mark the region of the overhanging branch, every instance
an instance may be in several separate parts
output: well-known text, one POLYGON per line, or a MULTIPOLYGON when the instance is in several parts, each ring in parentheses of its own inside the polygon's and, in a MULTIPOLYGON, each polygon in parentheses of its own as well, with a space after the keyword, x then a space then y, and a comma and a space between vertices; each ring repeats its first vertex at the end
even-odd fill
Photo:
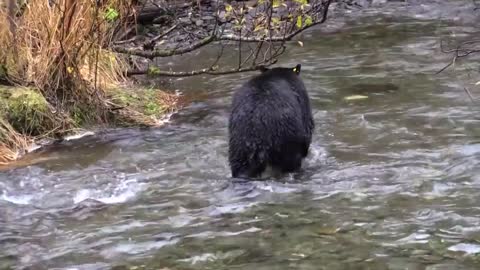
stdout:
MULTIPOLYGON (((186 47, 175 49, 171 49, 147 51, 137 48, 127 48, 120 46, 113 46, 112 50, 116 52, 131 55, 152 59, 158 57, 170 57, 175 55, 179 55, 191 52, 213 42, 226 41, 249 42, 259 43, 260 42, 282 42, 289 41, 302 32, 314 26, 324 23, 327 19, 329 7, 332 0, 329 0, 322 4, 323 10, 321 19, 285 35, 281 36, 275 36, 246 37, 233 34, 225 35, 221 34, 219 35, 216 30, 216 26, 211 35, 201 40, 186 47)), ((218 24, 218 17, 217 22, 218 24)))
POLYGON ((168 57, 176 55, 184 54, 195 50, 200 48, 214 41, 215 41, 215 35, 210 35, 212 36, 207 37, 200 41, 189 46, 183 48, 167 50, 161 50, 147 51, 139 49, 133 48, 126 48, 118 46, 113 46, 112 50, 118 53, 120 53, 132 55, 139 56, 147 58, 152 59, 156 57, 168 57))
POLYGON ((277 61, 276 59, 271 62, 259 65, 249 67, 241 68, 224 69, 220 70, 216 70, 212 68, 207 68, 190 71, 178 71, 180 72, 172 71, 165 71, 159 70, 155 67, 144 70, 132 70, 127 72, 127 76, 142 75, 164 76, 169 77, 187 77, 205 74, 210 75, 222 75, 260 70, 263 68, 270 66, 276 63, 277 61))
POLYGON ((330 4, 331 4, 331 0, 328 0, 324 5, 322 19, 318 21, 312 23, 286 35, 277 37, 270 37, 266 36, 260 37, 242 37, 235 35, 229 35, 221 37, 216 40, 220 41, 222 40, 225 41, 231 41, 254 42, 278 42, 289 41, 296 36, 302 32, 312 27, 323 23, 326 21, 330 4))

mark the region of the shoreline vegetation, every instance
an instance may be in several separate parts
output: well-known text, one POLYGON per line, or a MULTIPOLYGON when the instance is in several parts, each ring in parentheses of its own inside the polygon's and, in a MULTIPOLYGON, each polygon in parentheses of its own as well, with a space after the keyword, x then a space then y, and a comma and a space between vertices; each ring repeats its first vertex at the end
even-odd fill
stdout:
MULTIPOLYGON (((162 83, 152 83, 151 78, 165 77, 170 78, 200 75, 219 75, 260 70, 264 67, 273 65, 296 35, 304 30, 326 21, 331 0, 293 0, 223 1, 198 0, 194 1, 114 0, 95 1, 87 0, 4 0, 0 5, 0 166, 7 166, 34 149, 82 132, 109 127, 134 126, 158 126, 162 124, 165 116, 170 115, 179 109, 184 102, 179 94, 168 90, 162 83), (214 47, 218 54, 210 57, 211 61, 192 59, 196 70, 172 70, 158 65, 155 59, 183 55, 209 47, 214 47)), ((203 54, 196 53, 193 57, 203 54)))
POLYGON ((63 139, 67 136, 77 134, 84 129, 113 126, 153 126, 160 125, 163 116, 177 109, 179 95, 157 88, 134 83, 125 76, 127 68, 126 57, 109 49, 111 43, 129 21, 135 10, 135 1, 110 0, 102 3, 86 0, 61 0, 52 5, 50 1, 33 0, 27 1, 9 1, 0 6, 0 88, 0 165, 7 165, 23 156, 40 145, 63 139))

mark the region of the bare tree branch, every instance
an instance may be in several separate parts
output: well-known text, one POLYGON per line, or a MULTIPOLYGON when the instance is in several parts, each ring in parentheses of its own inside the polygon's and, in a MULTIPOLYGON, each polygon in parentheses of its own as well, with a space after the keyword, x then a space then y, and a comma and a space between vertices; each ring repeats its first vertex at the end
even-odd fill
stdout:
POLYGON ((225 4, 225 12, 217 0, 217 9, 213 16, 215 22, 207 25, 206 30, 201 28, 202 23, 198 24, 198 20, 203 20, 203 17, 191 16, 190 12, 187 18, 191 18, 192 23, 177 23, 143 44, 143 48, 136 47, 130 48, 115 45, 112 49, 116 52, 146 58, 152 60, 158 57, 169 57, 188 53, 214 43, 220 43, 221 49, 216 58, 209 67, 188 71, 167 71, 152 64, 146 69, 134 69, 126 72, 127 76, 142 75, 180 77, 193 76, 203 74, 220 75, 258 70, 276 63, 278 57, 284 53, 286 49, 285 43, 292 40, 295 36, 310 28, 323 23, 327 20, 328 11, 332 0, 317 0, 308 4, 297 2, 284 2, 279 6, 274 6, 273 0, 265 1, 262 6, 252 7, 246 7, 245 3, 238 5, 234 8, 229 3, 225 4), (225 45, 231 42, 238 42, 237 46, 238 50, 230 50, 229 54, 239 58, 231 67, 219 68, 218 64, 224 52, 225 45), (166 49, 154 49, 156 42, 167 35, 172 38, 172 43, 167 43, 170 48, 166 49), (191 42, 191 40, 197 40, 185 47, 185 42, 191 42), (220 8, 225 14, 220 16, 220 8), (226 28, 231 32, 226 34, 226 28))
POLYGON ((122 53, 126 54, 139 56, 144 57, 150 59, 157 57, 168 57, 176 55, 184 54, 195 50, 200 48, 215 41, 215 34, 205 38, 198 42, 184 48, 179 49, 165 50, 145 51, 140 49, 130 48, 126 48, 117 46, 113 47, 113 50, 118 53, 122 53))
POLYGON ((258 65, 245 68, 236 68, 220 70, 215 70, 211 68, 197 69, 199 70, 177 72, 173 71, 167 71, 157 70, 156 67, 150 68, 146 70, 133 70, 127 72, 127 76, 140 75, 153 75, 157 76, 180 77, 186 77, 199 75, 203 74, 214 75, 224 75, 229 74, 246 72, 260 70, 268 66, 275 64, 277 61, 275 60, 271 62, 263 65, 258 65))
POLYGON ((324 23, 327 19, 329 7, 332 0, 328 0, 323 5, 323 10, 322 17, 319 21, 315 21, 308 25, 307 25, 288 34, 281 36, 273 37, 270 30, 269 36, 251 37, 247 37, 240 35, 233 34, 219 35, 216 30, 217 24, 211 34, 201 40, 186 47, 182 48, 159 50, 147 51, 137 48, 125 48, 121 46, 113 46, 112 50, 119 53, 138 56, 150 59, 158 57, 167 57, 184 54, 196 50, 213 42, 224 41, 249 42, 282 42, 289 41, 297 35, 306 30, 314 26, 324 23))

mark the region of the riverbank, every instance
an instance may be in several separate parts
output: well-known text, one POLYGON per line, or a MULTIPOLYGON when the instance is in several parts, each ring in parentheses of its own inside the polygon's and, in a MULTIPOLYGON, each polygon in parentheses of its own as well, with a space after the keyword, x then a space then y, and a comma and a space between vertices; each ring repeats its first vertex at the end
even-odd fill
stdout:
POLYGON ((53 4, 43 1, 32 0, 22 6, 0 6, 0 92, 0 165, 5 165, 40 147, 87 130, 94 130, 108 127, 131 126, 160 126, 167 115, 176 110, 181 95, 157 85, 150 85, 140 82, 136 82, 125 76, 129 66, 127 56, 110 51, 111 42, 122 35, 122 27, 131 23, 136 1, 112 1, 106 6, 94 5, 89 1, 80 1, 63 0, 53 4))
POLYGON ((171 114, 178 110, 181 97, 180 93, 163 91, 155 88, 140 87, 136 88, 124 86, 120 88, 107 90, 105 100, 117 107, 110 111, 104 120, 98 121, 89 112, 75 111, 68 115, 59 116, 38 89, 33 88, 0 86, 0 165, 5 165, 22 157, 26 154, 34 151, 52 143, 76 136, 88 130, 93 131, 109 127, 125 127, 138 126, 149 127, 162 126, 171 114))

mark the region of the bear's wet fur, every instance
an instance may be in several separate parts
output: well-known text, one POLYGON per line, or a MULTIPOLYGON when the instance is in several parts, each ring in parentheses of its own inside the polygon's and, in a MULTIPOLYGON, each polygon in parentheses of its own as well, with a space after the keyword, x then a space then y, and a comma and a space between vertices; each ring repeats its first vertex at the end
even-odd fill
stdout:
POLYGON ((233 178, 255 178, 260 176, 269 165, 273 170, 283 173, 295 172, 301 168, 303 159, 307 156, 311 141, 314 128, 314 123, 308 94, 304 84, 300 77, 301 64, 291 68, 280 67, 268 69, 264 67, 260 73, 249 80, 234 93, 232 102, 228 128, 229 132, 229 162, 233 178))

